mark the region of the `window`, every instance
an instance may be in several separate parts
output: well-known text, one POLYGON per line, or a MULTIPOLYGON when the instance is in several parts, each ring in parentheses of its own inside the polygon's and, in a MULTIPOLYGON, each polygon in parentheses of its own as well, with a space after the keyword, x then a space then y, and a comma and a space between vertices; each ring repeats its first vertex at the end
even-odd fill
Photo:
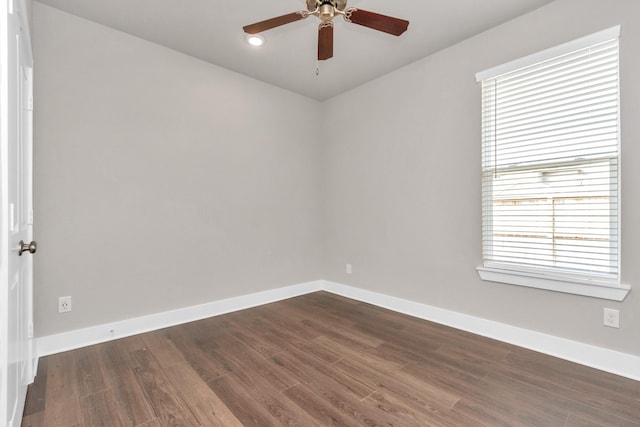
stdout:
POLYGON ((630 288, 619 283, 619 84, 618 43, 620 28, 616 27, 478 74, 482 87, 482 144, 483 266, 477 269, 483 279, 619 300, 623 299, 630 288))

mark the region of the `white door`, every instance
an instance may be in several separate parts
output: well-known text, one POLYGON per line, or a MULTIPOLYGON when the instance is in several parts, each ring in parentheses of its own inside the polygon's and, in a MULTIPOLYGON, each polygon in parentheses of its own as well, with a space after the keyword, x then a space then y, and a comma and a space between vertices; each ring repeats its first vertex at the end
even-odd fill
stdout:
POLYGON ((32 252, 36 252, 32 239, 32 56, 25 9, 23 0, 1 0, 0 61, 0 156, 1 230, 0 269, 2 281, 0 295, 0 423, 12 427, 20 426, 26 395, 27 385, 33 381, 34 365, 32 309, 33 267, 32 252))

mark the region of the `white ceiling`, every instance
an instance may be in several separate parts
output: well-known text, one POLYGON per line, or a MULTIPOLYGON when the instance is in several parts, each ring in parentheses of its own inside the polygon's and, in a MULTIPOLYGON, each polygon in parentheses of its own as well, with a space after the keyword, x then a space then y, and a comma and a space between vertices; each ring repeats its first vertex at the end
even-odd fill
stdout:
POLYGON ((211 63, 318 100, 324 100, 334 96, 553 1, 549 0, 349 0, 348 6, 410 20, 408 32, 397 37, 345 22, 339 16, 335 20, 335 45, 333 59, 319 62, 319 75, 316 75, 317 33, 318 18, 312 17, 265 32, 266 44, 258 49, 246 43, 242 29, 244 25, 307 8, 303 0, 37 0, 42 3, 201 59, 211 63))

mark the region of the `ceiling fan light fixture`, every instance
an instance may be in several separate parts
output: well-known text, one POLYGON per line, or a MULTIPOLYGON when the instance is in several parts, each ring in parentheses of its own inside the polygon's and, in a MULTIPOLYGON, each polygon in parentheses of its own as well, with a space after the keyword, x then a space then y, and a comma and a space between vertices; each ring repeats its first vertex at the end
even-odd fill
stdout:
POLYGON ((265 42, 265 40, 263 36, 259 34, 247 34, 245 37, 246 42, 253 46, 257 47, 262 46, 265 42))

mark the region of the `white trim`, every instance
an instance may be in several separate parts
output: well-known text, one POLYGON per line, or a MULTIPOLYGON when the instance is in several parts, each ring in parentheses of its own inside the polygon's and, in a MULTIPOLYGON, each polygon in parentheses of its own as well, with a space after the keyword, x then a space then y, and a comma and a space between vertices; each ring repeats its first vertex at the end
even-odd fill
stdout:
POLYGON ((323 282, 317 281, 304 283, 232 298, 145 316, 90 327, 37 338, 37 352, 40 357, 113 340, 215 316, 258 306, 318 291, 323 289, 323 282))
POLYGON ((362 289, 326 281, 324 287, 326 291, 433 322, 441 324, 536 351, 635 380, 640 381, 640 356, 633 355, 574 341, 477 317, 451 311, 399 298, 362 289))
POLYGON ((599 298, 617 301, 623 301, 632 288, 628 285, 619 284, 602 280, 579 280, 568 277, 557 277, 547 276, 541 273, 538 274, 531 272, 509 270, 500 268, 484 266, 481 266, 476 268, 482 280, 555 291, 572 294, 599 298))
POLYGON ((419 318, 459 329, 536 351, 640 381, 640 357, 529 330, 412 301, 329 281, 319 280, 210 303, 79 330, 37 338, 39 355, 43 356, 108 341, 115 339, 261 305, 322 290, 419 318))
POLYGON ((28 54, 27 62, 30 67, 33 67, 33 47, 32 43, 31 30, 27 13, 26 0, 18 0, 17 8, 17 12, 19 15, 20 24, 22 27, 22 36, 25 40, 26 53, 28 54))
POLYGON ((559 56, 599 43, 611 40, 620 36, 622 26, 618 25, 596 33, 588 35, 572 41, 541 51, 509 62, 477 73, 476 80, 478 82, 496 77, 509 72, 513 71, 559 56))

